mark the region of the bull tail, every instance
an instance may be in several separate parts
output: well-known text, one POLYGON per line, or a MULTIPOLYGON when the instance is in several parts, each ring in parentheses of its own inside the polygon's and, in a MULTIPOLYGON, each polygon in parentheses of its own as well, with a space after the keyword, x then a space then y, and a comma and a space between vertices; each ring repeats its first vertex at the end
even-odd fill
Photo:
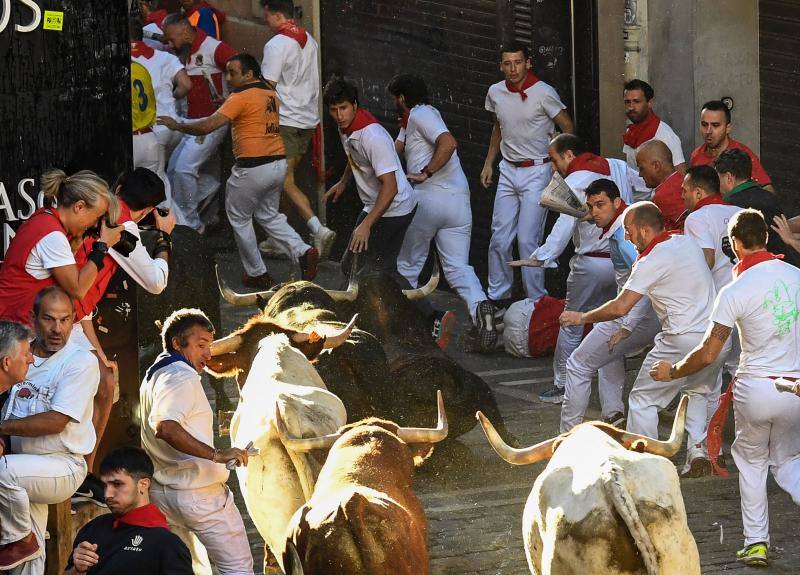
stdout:
POLYGON ((614 507, 625 523, 641 556, 647 575, 658 575, 659 571, 658 555, 648 532, 642 522, 632 497, 620 476, 620 468, 612 463, 608 471, 608 480, 604 482, 605 490, 607 495, 614 507))

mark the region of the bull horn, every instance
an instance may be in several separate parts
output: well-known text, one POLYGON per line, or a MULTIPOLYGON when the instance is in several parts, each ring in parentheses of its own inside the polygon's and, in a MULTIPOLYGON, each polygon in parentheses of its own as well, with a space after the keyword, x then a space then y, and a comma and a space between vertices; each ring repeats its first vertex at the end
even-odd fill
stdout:
POLYGON ((536 463, 550 458, 553 454, 555 441, 559 438, 553 438, 530 447, 521 449, 513 448, 505 443, 486 416, 479 410, 476 415, 490 444, 499 456, 506 461, 514 465, 524 465, 536 463))
POLYGON ((329 449, 342 434, 339 432, 318 437, 306 438, 295 438, 290 436, 280 411, 279 405, 276 403, 275 407, 276 411, 276 427, 280 440, 287 449, 298 452, 306 452, 318 449, 329 449))
POLYGON ((333 349, 345 343, 349 337, 355 325, 356 320, 359 314, 355 314, 347 325, 341 330, 333 335, 327 337, 324 346, 325 349, 333 349))
POLYGON ((436 428, 416 428, 400 427, 397 432, 399 437, 407 444, 424 444, 437 443, 445 439, 448 434, 448 424, 444 404, 443 396, 441 390, 437 390, 437 397, 438 419, 436 428))
POLYGON ((220 293, 225 300, 231 304, 237 306, 244 306, 257 305, 259 296, 268 301, 274 295, 275 291, 270 290, 252 293, 240 294, 231 289, 222 277, 219 271, 218 264, 215 269, 220 293))
POLYGON ((431 277, 426 285, 420 288, 403 290, 402 291, 408 300, 413 301, 423 299, 434 292, 438 284, 440 276, 440 270, 438 252, 434 249, 433 265, 433 269, 431 277))
POLYGON ((223 355, 229 353, 234 353, 238 351, 243 341, 243 337, 240 335, 230 335, 222 339, 213 341, 211 345, 211 353, 212 357, 223 355))
POLYGON ((685 423, 687 407, 689 399, 688 395, 684 394, 681 398, 676 414, 669 440, 664 441, 633 433, 627 431, 622 433, 619 440, 626 448, 630 448, 634 444, 638 443, 643 446, 645 452, 658 455, 669 458, 675 455, 681 448, 683 441, 685 423))
POLYGON ((354 301, 357 297, 359 291, 357 273, 357 268, 358 254, 354 253, 352 259, 351 268, 348 281, 348 286, 346 290, 324 290, 335 302, 341 302, 354 301))

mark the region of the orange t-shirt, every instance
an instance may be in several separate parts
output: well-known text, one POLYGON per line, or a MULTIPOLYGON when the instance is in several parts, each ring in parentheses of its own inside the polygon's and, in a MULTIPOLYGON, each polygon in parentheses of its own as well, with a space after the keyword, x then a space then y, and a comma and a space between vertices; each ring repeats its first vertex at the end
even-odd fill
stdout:
POLYGON ((237 88, 225 101, 218 111, 232 122, 233 153, 237 159, 244 158, 285 155, 285 150, 279 129, 278 99, 275 91, 269 89, 261 81, 237 88))

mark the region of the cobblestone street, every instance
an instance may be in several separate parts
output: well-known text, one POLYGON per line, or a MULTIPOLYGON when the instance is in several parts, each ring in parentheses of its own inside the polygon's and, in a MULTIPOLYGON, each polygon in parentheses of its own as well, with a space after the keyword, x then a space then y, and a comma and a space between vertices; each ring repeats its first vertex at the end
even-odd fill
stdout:
MULTIPOLYGON (((480 428, 476 427, 466 435, 437 447, 432 458, 418 471, 415 489, 424 505, 428 521, 432 574, 437 575, 524 575, 529 573, 523 547, 521 524, 523 508, 533 482, 546 463, 517 467, 502 461, 489 446, 480 428)), ((509 430, 526 445, 552 437, 558 433, 559 406, 538 402, 537 394, 552 384, 552 358, 531 360, 513 358, 500 351, 489 355, 468 354, 460 351, 459 336, 466 330, 468 318, 461 302, 451 294, 439 291, 434 296, 434 306, 439 309, 458 308, 459 321, 448 352, 466 368, 476 373, 490 384, 509 430)), ((710 478, 683 480, 681 485, 691 530, 697 542, 704 574, 751 571, 735 561, 735 553, 742 545, 738 482, 734 468, 729 479, 710 478)), ((800 549, 791 543, 800 536, 797 505, 770 480, 770 511, 772 544, 769 568, 752 572, 800 574, 800 549)), ((235 309, 223 302, 223 333, 229 332, 253 312, 254 308, 235 309)), ((259 566, 263 555, 263 542, 248 520, 253 551, 259 566)), ((635 358, 627 363, 629 386, 642 360, 635 358)), ((599 417, 599 409, 595 395, 587 417, 599 417)), ((336 272, 324 264, 321 283, 336 272)), ((229 396, 235 401, 235 386, 227 386, 229 396)), ((673 460, 682 465, 685 456, 682 451, 673 460)), ((670 422, 663 421, 662 437, 666 436, 670 422)), ((224 270, 232 260, 221 255, 224 270)), ((244 514, 245 506, 237 492, 237 501, 244 514)))

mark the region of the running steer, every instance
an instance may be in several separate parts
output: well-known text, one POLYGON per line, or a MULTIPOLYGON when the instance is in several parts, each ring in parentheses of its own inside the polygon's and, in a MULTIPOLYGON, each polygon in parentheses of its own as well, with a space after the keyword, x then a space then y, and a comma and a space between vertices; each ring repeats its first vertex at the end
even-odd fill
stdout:
POLYGON ((240 387, 240 400, 231 422, 230 433, 232 445, 243 448, 251 441, 259 453, 250 457, 247 467, 237 467, 238 478, 249 514, 274 557, 280 558, 284 550, 287 524, 297 509, 311 497, 316 479, 325 457, 324 453, 297 452, 282 443, 277 434, 275 414, 280 413, 285 426, 298 436, 316 436, 334 432, 346 423, 346 410, 340 399, 327 390, 322 380, 310 362, 325 348, 332 349, 344 342, 350 334, 352 324, 326 338, 318 338, 315 334, 286 329, 263 318, 256 318, 226 338, 213 342, 212 358, 207 369, 216 376, 236 376, 240 387))
POLYGON ((592 574, 615 575, 692 575, 700 573, 699 557, 695 541, 689 529, 675 466, 666 458, 675 454, 681 446, 688 396, 681 399, 670 439, 664 442, 626 432, 599 422, 585 423, 558 437, 525 449, 514 449, 505 444, 482 413, 477 414, 489 442, 502 458, 515 465, 525 465, 552 458, 535 481, 524 510, 523 521, 523 537, 530 570, 535 575, 579 575, 592 574))
POLYGON ((306 439, 293 439, 278 420, 282 442, 296 452, 317 449, 330 449, 327 459, 319 475, 313 496, 294 516, 290 523, 288 536, 297 553, 284 558, 287 573, 314 575, 428 575, 427 526, 422 506, 412 490, 414 469, 428 457, 435 443, 446 439, 448 428, 441 391, 437 392, 438 408, 438 426, 434 429, 415 429, 400 427, 389 421, 371 418, 341 428, 337 433, 322 437, 306 439), (294 563, 294 556, 301 562, 302 570, 294 563))

